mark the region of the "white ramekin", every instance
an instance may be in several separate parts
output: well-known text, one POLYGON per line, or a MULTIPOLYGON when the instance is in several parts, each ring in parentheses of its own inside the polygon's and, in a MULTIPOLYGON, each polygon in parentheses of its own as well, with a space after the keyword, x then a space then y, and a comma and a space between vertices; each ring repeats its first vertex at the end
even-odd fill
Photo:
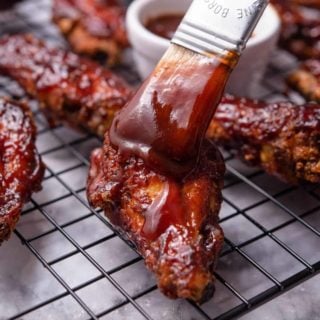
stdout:
MULTIPOLYGON (((174 14, 184 13, 190 6, 192 0, 181 0, 177 1, 169 0, 135 0, 129 7, 127 14, 126 22, 129 38, 133 48, 133 57, 140 75, 144 79, 150 74, 167 49, 170 43, 168 40, 154 34, 145 28, 145 24, 149 19, 164 14, 174 14)), ((237 67, 234 71, 228 83, 227 92, 243 96, 253 96, 255 88, 262 78, 269 60, 270 54, 275 48, 278 39, 280 28, 280 19, 273 7, 269 5, 255 30, 254 35, 249 41, 237 67)))

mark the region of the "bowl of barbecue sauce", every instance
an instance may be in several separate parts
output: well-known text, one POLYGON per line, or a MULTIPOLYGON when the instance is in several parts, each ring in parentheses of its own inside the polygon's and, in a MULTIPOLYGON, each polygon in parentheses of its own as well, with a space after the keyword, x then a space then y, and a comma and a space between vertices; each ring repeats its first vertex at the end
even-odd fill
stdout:
POLYGON ((177 29, 183 18, 183 14, 181 13, 166 13, 168 14, 164 14, 154 17, 150 18, 145 24, 145 26, 149 31, 158 36, 162 38, 164 38, 170 40, 173 38, 174 34, 177 29))
POLYGON ((187 10, 191 4, 193 0, 135 0, 130 5, 127 12, 126 21, 129 39, 133 48, 133 56, 139 73, 142 79, 144 79, 150 74, 169 46, 170 40, 187 10))
MULTIPOLYGON (((147 78, 167 49, 173 36, 185 14, 193 0, 181 0, 177 1, 167 0, 135 0, 130 6, 128 10, 126 23, 130 41, 133 48, 133 56, 139 73, 142 79, 147 78)), ((281 21, 276 11, 270 4, 265 11, 254 32, 252 38, 248 41, 246 50, 243 53, 240 60, 229 81, 226 90, 230 93, 243 96, 249 96, 254 97, 265 71, 271 55, 276 46, 280 31, 281 21)))

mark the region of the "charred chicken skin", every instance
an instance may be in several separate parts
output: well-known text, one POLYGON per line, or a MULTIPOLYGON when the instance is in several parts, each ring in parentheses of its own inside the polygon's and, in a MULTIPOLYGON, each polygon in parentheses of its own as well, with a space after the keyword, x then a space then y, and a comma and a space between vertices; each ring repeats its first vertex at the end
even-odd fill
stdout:
POLYGON ((75 54, 48 47, 41 41, 29 35, 6 36, 0 40, 0 72, 9 76, 14 79, 24 88, 27 93, 38 100, 42 109, 52 122, 66 122, 73 127, 82 128, 88 131, 102 136, 110 125, 115 113, 125 105, 133 90, 121 79, 106 69, 101 67, 95 63, 79 57, 75 54))
POLYGON ((320 60, 312 59, 314 60, 308 60, 301 65, 301 66, 290 75, 287 80, 289 85, 295 90, 301 94, 307 101, 314 101, 320 104, 320 60))
POLYGON ((222 199, 221 194, 224 172, 224 162, 219 152, 214 146, 207 142, 202 152, 198 167, 190 176, 179 182, 153 171, 138 157, 124 155, 111 146, 107 133, 103 149, 97 149, 92 155, 87 192, 89 201, 93 207, 102 208, 113 223, 120 228, 135 245, 143 257, 148 268, 155 273, 160 290, 170 298, 188 298, 198 302, 204 301, 212 296, 214 288, 214 281, 213 270, 223 243, 223 233, 218 224, 218 215, 222 199))
POLYGON ((302 181, 320 183, 320 105, 312 104, 297 106, 289 102, 274 104, 269 104, 252 100, 230 96, 225 96, 216 113, 207 133, 207 138, 211 139, 219 145, 237 152, 244 161, 252 165, 261 166, 266 172, 292 184, 296 184, 302 181))
POLYGON ((300 59, 320 59, 320 20, 306 17, 302 14, 299 6, 292 1, 288 0, 271 0, 277 10, 282 20, 282 29, 280 39, 280 46, 300 59))
POLYGON ((36 128, 33 122, 31 113, 27 107, 23 104, 1 98, 0 101, 0 244, 5 240, 7 240, 14 229, 19 218, 24 204, 29 200, 32 193, 41 189, 41 183, 44 173, 44 167, 38 154, 35 145, 36 128))
POLYGON ((92 57, 99 57, 103 56, 107 57, 109 64, 113 64, 118 61, 121 51, 128 46, 128 42, 124 23, 125 9, 121 2, 116 0, 53 0, 53 20, 57 25, 70 44, 73 50, 78 53, 88 55, 92 57))

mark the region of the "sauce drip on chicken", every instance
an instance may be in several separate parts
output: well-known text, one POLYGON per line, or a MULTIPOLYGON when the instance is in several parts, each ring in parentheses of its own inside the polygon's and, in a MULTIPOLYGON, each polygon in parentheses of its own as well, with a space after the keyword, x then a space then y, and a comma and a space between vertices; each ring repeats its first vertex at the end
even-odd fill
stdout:
POLYGON ((152 203, 149 207, 145 213, 145 222, 142 231, 142 235, 148 238, 153 239, 157 237, 162 233, 172 224, 178 224, 182 225, 185 224, 184 209, 182 205, 181 196, 179 189, 174 183, 166 182, 163 187, 161 192, 152 203), (175 214, 171 215, 173 211, 175 214))

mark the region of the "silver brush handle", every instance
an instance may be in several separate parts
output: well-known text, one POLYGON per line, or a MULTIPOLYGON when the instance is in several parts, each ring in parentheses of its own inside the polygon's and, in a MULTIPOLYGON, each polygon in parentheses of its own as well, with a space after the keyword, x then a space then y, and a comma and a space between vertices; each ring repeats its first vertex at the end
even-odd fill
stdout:
POLYGON ((263 13, 268 3, 268 0, 194 0, 177 30, 171 42, 179 45, 199 53, 223 53, 226 51, 232 51, 240 55, 245 48, 246 44, 253 32, 255 27, 263 13))

